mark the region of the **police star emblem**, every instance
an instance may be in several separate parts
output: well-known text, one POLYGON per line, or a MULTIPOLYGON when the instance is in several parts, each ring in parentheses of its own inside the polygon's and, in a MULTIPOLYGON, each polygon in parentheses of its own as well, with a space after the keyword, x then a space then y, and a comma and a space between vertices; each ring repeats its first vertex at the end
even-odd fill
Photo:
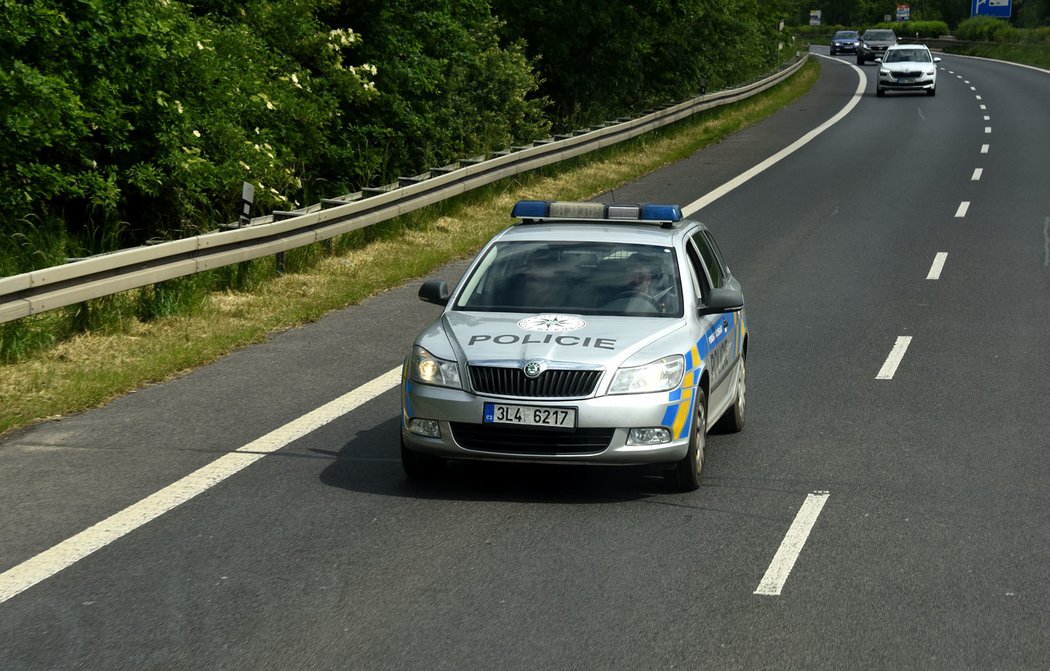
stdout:
POLYGON ((586 322, 579 318, 567 315, 549 314, 542 314, 540 315, 520 320, 517 324, 519 328, 528 331, 550 333, 567 332, 577 330, 586 326, 586 322))

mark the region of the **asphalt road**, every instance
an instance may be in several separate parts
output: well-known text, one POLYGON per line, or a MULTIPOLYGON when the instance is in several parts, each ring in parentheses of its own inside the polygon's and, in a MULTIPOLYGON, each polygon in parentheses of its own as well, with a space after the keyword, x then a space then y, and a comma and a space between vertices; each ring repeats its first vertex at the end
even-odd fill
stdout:
MULTIPOLYGON (((1044 164, 1050 152, 1050 74, 994 62, 944 56, 937 95, 874 95, 875 66, 822 57, 821 80, 805 98, 768 120, 665 170, 602 196, 602 200, 691 203, 792 144, 852 104, 841 120, 694 214, 710 225, 747 295, 749 315, 748 424, 741 434, 711 436, 701 490, 676 494, 645 469, 457 465, 438 483, 422 486, 405 481, 398 458, 398 398, 391 378, 418 329, 439 311, 415 298, 419 281, 246 349, 170 383, 148 387, 95 411, 32 427, 0 439, 0 669, 638 669, 1045 668, 1050 662, 1050 412, 1050 347, 1050 178, 1044 164), (793 537, 798 554, 775 595, 759 590, 764 577, 793 537), (823 504, 801 538, 792 535, 797 517, 815 500, 823 504)), ((451 281, 463 270, 456 264, 441 271, 451 281)))

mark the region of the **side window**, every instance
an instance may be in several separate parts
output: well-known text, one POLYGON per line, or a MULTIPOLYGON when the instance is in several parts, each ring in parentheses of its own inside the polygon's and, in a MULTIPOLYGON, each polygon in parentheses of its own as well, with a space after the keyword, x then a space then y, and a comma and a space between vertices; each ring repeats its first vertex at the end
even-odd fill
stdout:
POLYGON ((702 257, 710 277, 713 288, 719 288, 723 286, 725 282, 725 277, 719 259, 711 245, 710 238, 705 235, 702 230, 693 235, 691 239, 702 257))
POLYGON ((719 271, 722 276, 722 280, 723 284, 728 281, 732 274, 727 265, 720 249, 710 231, 704 231, 703 234, 716 258, 719 267, 719 271))
POLYGON ((704 264, 694 244, 687 244, 686 248, 690 266, 690 274, 693 284, 694 292, 702 301, 706 301, 708 295, 710 290, 710 282, 704 267, 704 264))

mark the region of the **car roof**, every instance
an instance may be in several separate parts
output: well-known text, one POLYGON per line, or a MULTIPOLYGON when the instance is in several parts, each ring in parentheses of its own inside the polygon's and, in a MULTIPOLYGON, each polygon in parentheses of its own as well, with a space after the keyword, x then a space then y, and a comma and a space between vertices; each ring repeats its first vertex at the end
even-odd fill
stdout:
POLYGON ((689 220, 683 220, 670 227, 664 227, 648 223, 605 222, 590 220, 560 220, 530 223, 522 222, 513 225, 499 234, 498 238, 503 241, 571 241, 602 242, 670 246, 680 237, 706 227, 700 222, 689 220))
POLYGON ((894 50, 894 51, 903 50, 909 50, 913 49, 930 51, 926 45, 918 44, 896 44, 898 45, 893 45, 887 48, 887 51, 894 50))

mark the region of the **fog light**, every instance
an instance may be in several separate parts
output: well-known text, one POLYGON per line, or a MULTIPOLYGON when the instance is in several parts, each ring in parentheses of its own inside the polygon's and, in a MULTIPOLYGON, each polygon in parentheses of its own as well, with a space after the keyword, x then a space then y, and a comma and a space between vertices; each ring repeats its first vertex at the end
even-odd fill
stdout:
POLYGON ((671 438, 670 431, 663 427, 653 427, 649 428, 635 428, 630 430, 627 441, 627 445, 656 445, 670 442, 671 438))
POLYGON ((438 420, 420 419, 416 418, 409 421, 408 429, 412 433, 418 435, 435 438, 441 438, 441 433, 438 420))

